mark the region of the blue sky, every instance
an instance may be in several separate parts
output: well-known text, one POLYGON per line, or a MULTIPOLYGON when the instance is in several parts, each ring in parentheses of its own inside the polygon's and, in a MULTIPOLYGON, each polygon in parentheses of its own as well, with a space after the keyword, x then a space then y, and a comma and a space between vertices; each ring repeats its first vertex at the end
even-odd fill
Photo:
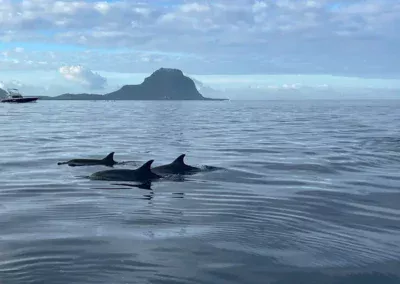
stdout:
POLYGON ((105 93, 125 84, 140 83, 143 78, 160 67, 178 68, 188 75, 215 89, 234 89, 250 92, 257 88, 257 97, 264 91, 310 88, 331 87, 345 90, 357 88, 400 88, 400 60, 397 55, 400 44, 400 0, 350 0, 346 1, 324 0, 251 0, 146 1, 122 0, 105 1, 1 0, 0 12, 0 81, 3 87, 21 87, 25 92, 57 95, 61 92, 90 92, 105 93))

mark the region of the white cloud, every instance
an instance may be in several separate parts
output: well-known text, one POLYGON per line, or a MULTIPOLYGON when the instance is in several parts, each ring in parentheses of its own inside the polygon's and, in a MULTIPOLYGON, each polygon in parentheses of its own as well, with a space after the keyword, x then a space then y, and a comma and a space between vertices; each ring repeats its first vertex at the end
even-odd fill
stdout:
POLYGON ((95 3, 94 8, 95 6, 95 10, 96 8, 100 13, 105 14, 110 10, 110 4, 109 6, 108 2, 97 2, 99 3, 95 3))
POLYGON ((82 85, 86 86, 91 89, 104 89, 107 83, 107 78, 103 77, 97 73, 95 73, 89 69, 79 65, 77 66, 63 66, 59 68, 59 71, 64 78, 71 81, 76 82, 82 85))
POLYGON ((24 52, 24 48, 20 47, 16 47, 15 50, 15 52, 20 53, 24 52))
POLYGON ((254 13, 258 13, 258 12, 266 10, 268 7, 269 6, 266 1, 255 1, 253 5, 252 6, 252 10, 254 13))
POLYGON ((210 10, 210 7, 207 5, 203 5, 196 2, 192 3, 188 3, 182 4, 179 8, 182 12, 186 13, 195 12, 205 12, 210 10))
MULTIPOLYGON (((305 0, 301 1, 287 0, 268 1, 264 0, 233 0, 228 2, 222 1, 190 1, 175 5, 156 5, 154 1, 146 1, 142 3, 137 3, 132 1, 94 2, 75 1, 29 0, 19 1, 3 0, 0 21, 3 30, 17 31, 16 37, 24 31, 30 31, 33 37, 39 35, 37 31, 62 27, 63 30, 56 31, 55 41, 63 39, 67 33, 72 34, 71 43, 78 43, 81 36, 87 37, 89 45, 93 33, 101 31, 104 35, 101 42, 98 38, 92 44, 99 46, 110 46, 108 35, 117 32, 120 36, 116 38, 124 47, 145 44, 136 40, 139 36, 147 35, 152 38, 150 46, 156 47, 157 42, 164 39, 170 39, 173 34, 177 41, 166 40, 158 47, 179 49, 184 51, 191 48, 191 44, 185 41, 183 31, 187 34, 193 34, 190 40, 198 44, 210 44, 208 34, 195 34, 208 31, 219 32, 213 35, 222 45, 234 35, 239 39, 243 48, 249 47, 261 36, 268 37, 272 39, 278 35, 273 33, 292 33, 302 29, 310 33, 334 37, 339 28, 331 24, 332 20, 347 22, 374 16, 376 24, 369 20, 373 28, 381 28, 378 23, 388 16, 388 12, 394 12, 393 6, 398 5, 399 0, 365 1, 342 2, 341 7, 335 11, 331 9, 337 2, 332 0, 305 0), (232 27, 239 27, 239 33, 231 34, 232 27), (310 20, 311 11, 315 16, 310 20), (164 23, 169 21, 169 25, 165 27, 164 23), (252 37, 253 41, 248 40, 252 37)), ((302 38, 302 35, 293 35, 292 42, 302 38)), ((398 15, 390 20, 398 21, 398 15)), ((13 38, 12 34, 7 36, 13 38)))
POLYGON ((4 90, 9 89, 17 88, 21 93, 27 96, 52 96, 59 95, 66 92, 71 91, 71 88, 65 87, 66 86, 54 85, 26 84, 24 82, 17 80, 11 80, 9 81, 0 81, 0 88, 4 90))

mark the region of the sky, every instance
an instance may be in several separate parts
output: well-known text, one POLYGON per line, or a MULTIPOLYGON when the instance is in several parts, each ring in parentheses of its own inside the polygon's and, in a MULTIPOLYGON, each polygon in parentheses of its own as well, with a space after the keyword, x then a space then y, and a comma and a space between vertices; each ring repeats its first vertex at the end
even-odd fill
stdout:
POLYGON ((204 91, 236 92, 235 98, 248 98, 254 96, 261 99, 268 92, 303 90, 308 92, 333 89, 337 92, 356 92, 353 90, 400 90, 400 59, 398 52, 400 45, 400 0, 200 0, 196 1, 160 0, 65 1, 45 0, 0 0, 0 87, 18 87, 25 93, 37 95, 58 95, 65 92, 107 93, 127 84, 138 84, 147 76, 160 67, 177 68, 202 84, 204 91))

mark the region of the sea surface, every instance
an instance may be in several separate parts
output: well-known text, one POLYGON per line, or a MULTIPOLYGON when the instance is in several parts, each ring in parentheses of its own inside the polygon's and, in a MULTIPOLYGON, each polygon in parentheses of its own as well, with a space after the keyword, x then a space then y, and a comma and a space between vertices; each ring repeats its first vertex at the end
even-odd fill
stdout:
POLYGON ((320 284, 399 284, 400 277, 400 101, 224 101, 220 102, 48 101, 26 104, 0 104, 0 284, 178 283, 320 284), (57 162, 78 158, 103 158, 113 150, 117 161, 126 162, 120 168, 134 168, 153 158, 155 166, 170 162, 184 152, 187 164, 222 168, 174 180, 164 180, 152 183, 150 188, 138 188, 135 184, 90 180, 85 177, 106 167, 101 166, 81 167, 58 166, 57 162))

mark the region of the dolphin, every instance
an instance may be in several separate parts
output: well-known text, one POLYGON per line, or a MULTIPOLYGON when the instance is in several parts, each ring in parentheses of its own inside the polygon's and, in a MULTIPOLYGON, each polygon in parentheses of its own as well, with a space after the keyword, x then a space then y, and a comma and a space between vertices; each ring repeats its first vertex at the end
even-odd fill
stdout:
POLYGON ((184 160, 185 154, 181 154, 180 156, 175 159, 172 163, 155 167, 151 170, 155 173, 160 174, 171 174, 178 175, 193 174, 201 171, 200 168, 195 167, 185 164, 184 160))
POLYGON ((163 177, 151 171, 151 165, 154 160, 149 160, 140 167, 136 169, 132 170, 128 169, 119 169, 107 170, 96 172, 89 176, 89 179, 94 180, 102 180, 117 181, 146 182, 162 178, 163 177))
POLYGON ((73 159, 66 162, 59 162, 56 164, 60 165, 67 164, 67 165, 72 167, 79 166, 85 166, 100 165, 104 165, 110 167, 114 167, 112 166, 118 163, 114 160, 114 152, 110 152, 105 158, 101 159, 73 159))

